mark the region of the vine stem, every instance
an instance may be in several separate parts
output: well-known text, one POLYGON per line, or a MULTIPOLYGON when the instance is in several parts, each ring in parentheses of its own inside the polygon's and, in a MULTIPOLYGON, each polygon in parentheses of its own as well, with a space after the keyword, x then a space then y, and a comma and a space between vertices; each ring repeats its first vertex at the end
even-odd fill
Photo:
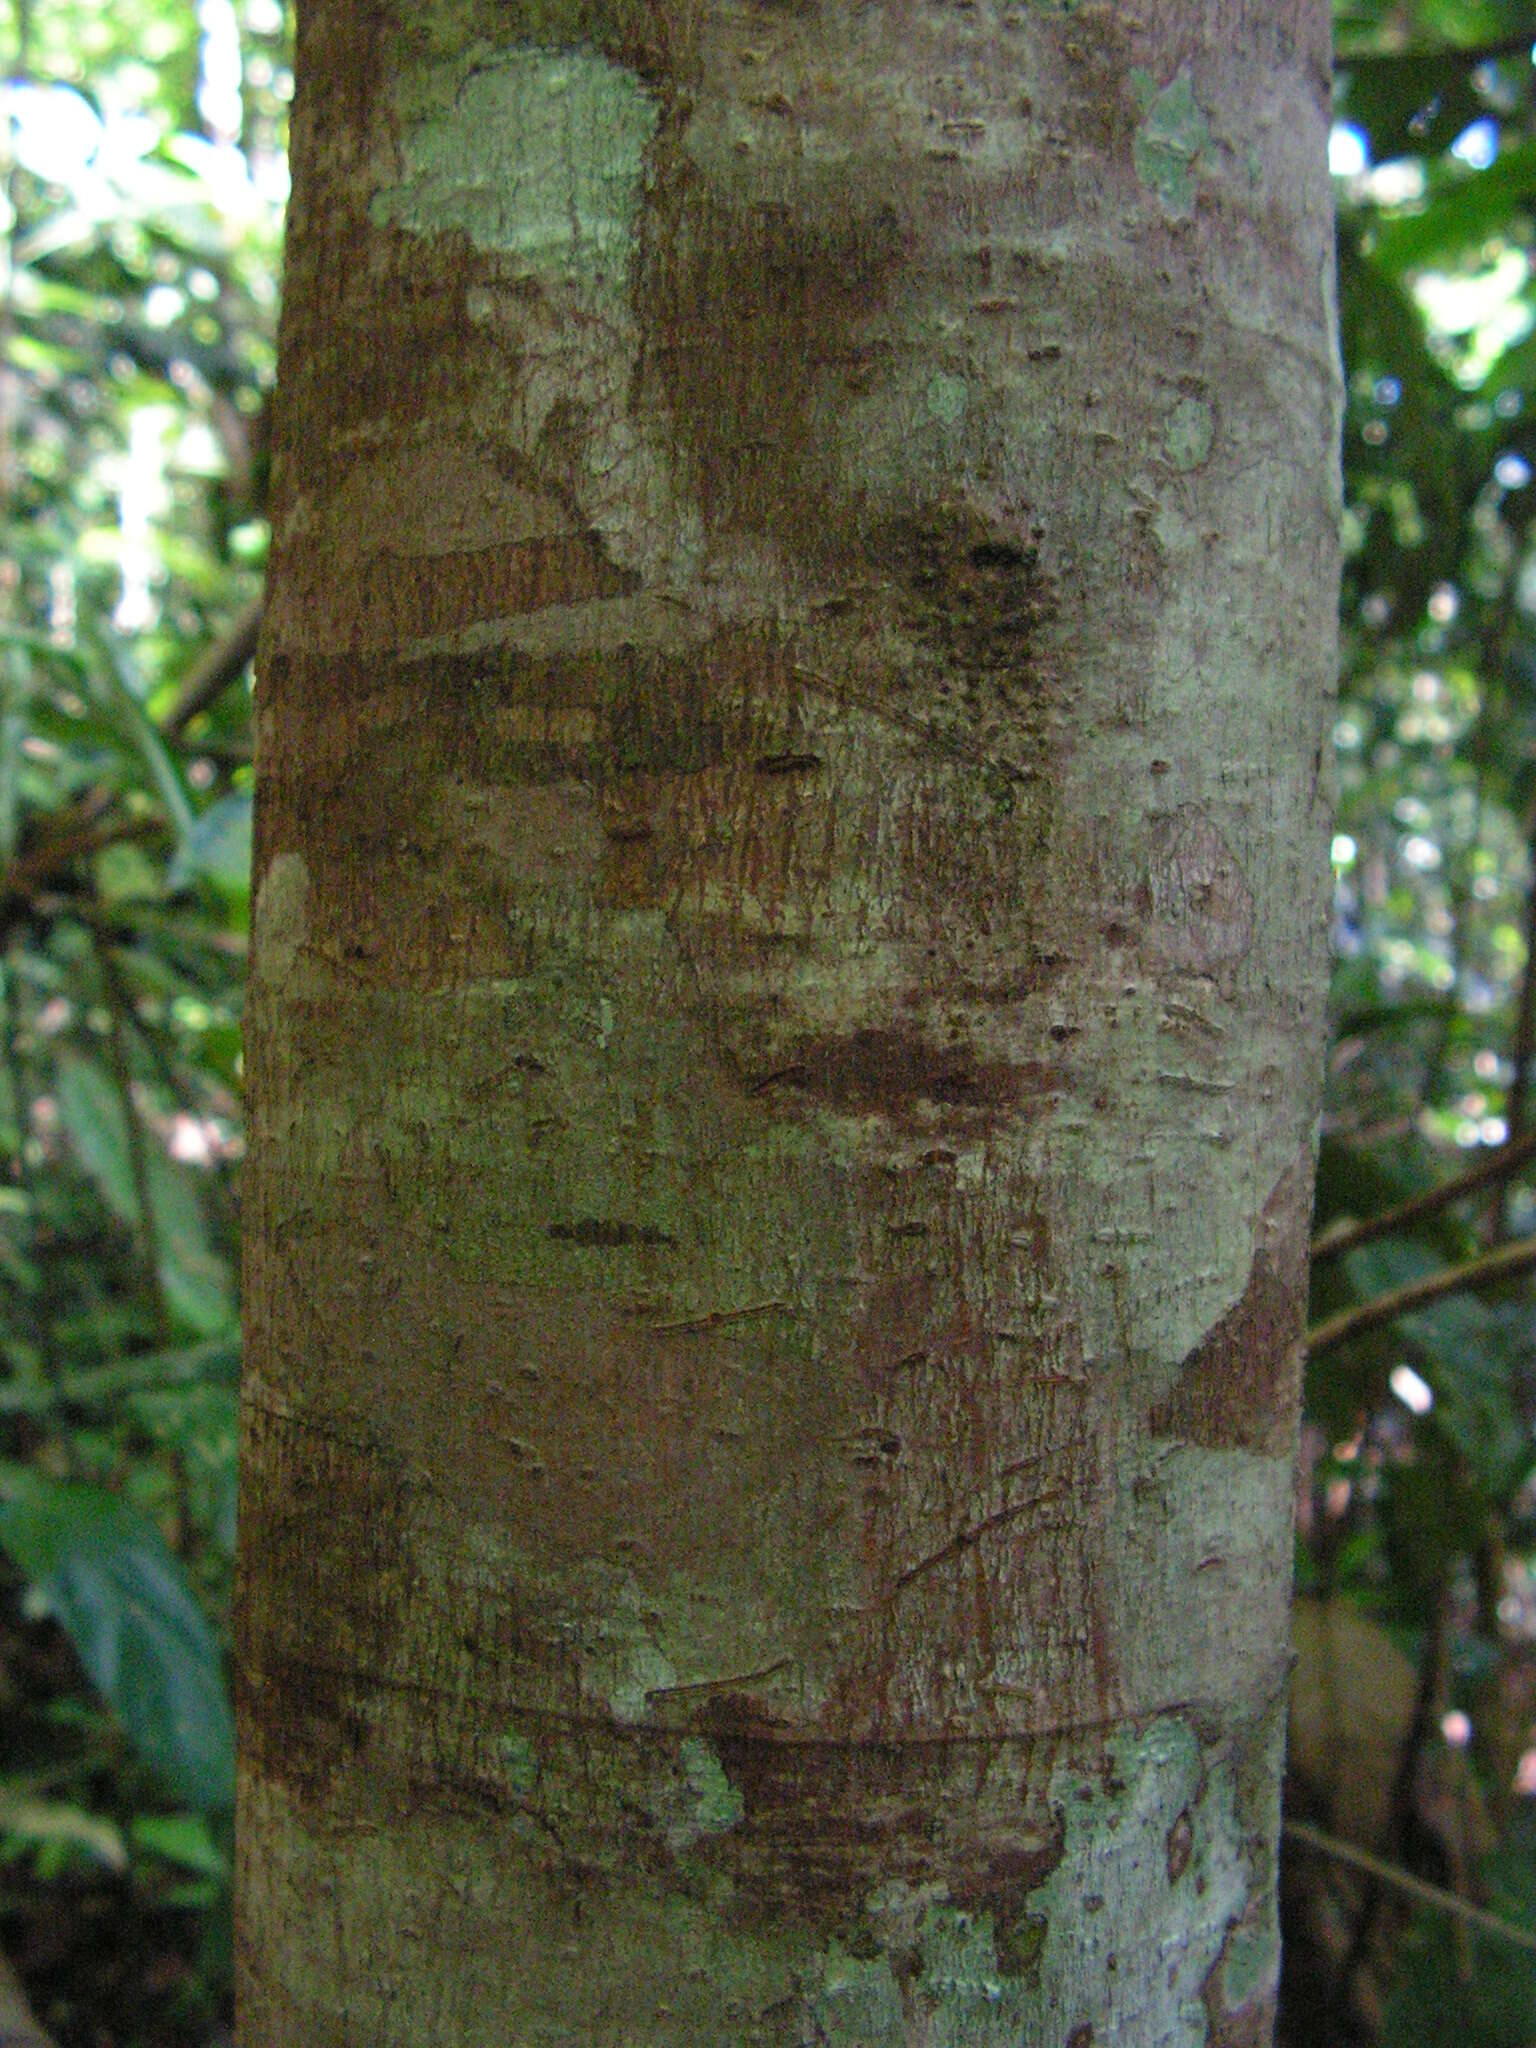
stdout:
POLYGON ((1536 1266, 1536 1239, 1527 1239, 1503 1246, 1481 1256, 1424 1277, 1343 1310, 1312 1326, 1303 1336, 1304 1353, 1309 1359, 1367 1330, 1448 1294, 1496 1283, 1536 1266))
POLYGON ((1364 1873, 1434 1909, 1532 1953, 1536 1953, 1536 1932, 1520 1927, 1490 1911, 1426 1881, 1374 1854, 1305 1822, 1288 1819, 1283 1822, 1284 1838, 1364 1873))

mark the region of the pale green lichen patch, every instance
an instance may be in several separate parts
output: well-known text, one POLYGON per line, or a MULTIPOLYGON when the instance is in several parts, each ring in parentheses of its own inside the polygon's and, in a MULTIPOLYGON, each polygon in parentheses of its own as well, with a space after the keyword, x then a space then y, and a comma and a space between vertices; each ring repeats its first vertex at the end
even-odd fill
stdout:
POLYGON ((1186 473, 1200 467, 1209 457, 1214 437, 1214 421, 1210 408, 1197 398, 1185 397, 1175 407, 1166 424, 1164 435, 1164 447, 1168 460, 1176 470, 1186 473))
POLYGON ((1189 215, 1195 204, 1195 177, 1211 141, 1207 119, 1196 101, 1188 73, 1181 71, 1169 85, 1159 90, 1151 74, 1139 68, 1131 73, 1131 82, 1144 116, 1133 140, 1133 157, 1140 182, 1157 193, 1166 211, 1175 217, 1189 215))
POLYGON ((930 380, 926 392, 926 407, 932 416, 948 424, 955 423, 963 417, 967 404, 967 387, 961 379, 940 372, 930 380))
POLYGON ((267 982, 278 985, 291 979, 307 935, 308 871, 304 858, 295 852, 277 854, 267 866, 256 894, 253 917, 253 956, 257 973, 267 982))
POLYGON ((529 1741, 515 1730, 510 1730, 502 1736, 498 1745, 509 1788, 514 1795, 523 1796, 533 1791, 538 1779, 538 1769, 536 1757, 529 1741))
POLYGON ((1209 2027, 1208 1985, 1219 1968, 1229 2005, 1247 2003, 1264 1978, 1245 1945, 1229 1984, 1237 1944, 1263 1917, 1268 1901, 1253 1897, 1252 1850, 1239 1771, 1224 1752, 1205 1748, 1189 1725, 1171 1716, 1111 1740, 1101 1761, 1081 1774, 1059 1765, 1049 1794, 1063 1828, 1061 1858, 1048 1879, 1028 1894, 1002 1939, 992 1911, 961 1909, 944 1897, 890 1883, 866 1899, 864 1917, 880 1953, 869 1959, 831 1943, 821 1959, 821 1978, 807 1990, 807 2018, 827 2042, 876 2048, 920 2038, 932 2048, 1011 2048, 1084 2039, 1157 2042, 1160 2048, 1205 2048, 1209 2027))
POLYGON ((962 1910, 947 1901, 942 1886, 912 1888, 893 1880, 864 1902, 868 1925, 881 1953, 872 1960, 848 1953, 834 1941, 822 1958, 822 1976, 807 1997, 807 2018, 826 2040, 859 2045, 909 2042, 914 2016, 920 2016, 921 2039, 935 2048, 1015 2048, 1020 2041, 1050 2038, 1050 2026, 1044 2026, 1032 1969, 1016 1969, 1001 1958, 991 1913, 962 1910))
POLYGON ((1273 1914, 1266 1913, 1258 1924, 1234 1929, 1227 1943, 1221 1974, 1221 1996, 1228 2011, 1238 2011, 1273 1995, 1278 1987, 1280 1960, 1278 1924, 1273 1914))
POLYGON ((868 1960, 849 1954, 834 1941, 822 1959, 820 1981, 810 1987, 807 1998, 807 2017, 817 2031, 809 2037, 825 2043, 827 2048, 898 2048, 904 2038, 902 1998, 889 1958, 883 1955, 868 1960))
POLYGON ((933 1896, 934 1886, 913 1892, 896 1883, 865 1902, 870 1928, 883 1953, 870 1960, 848 1953, 834 1941, 822 1958, 822 1977, 806 1997, 812 2037, 863 2048, 894 2048, 918 2037, 932 2048, 1018 2048, 1018 2043, 1055 2040, 1055 2008, 1040 2001, 1037 1970, 1031 1964, 1016 1969, 1001 1958, 991 1913, 966 1911, 933 1896))
POLYGON ((620 1590, 609 1615, 599 1626, 596 1640, 588 1645, 583 1674, 584 1689, 604 1700, 615 1719, 629 1724, 645 1719, 650 1694, 676 1684, 677 1670, 653 1638, 653 1617, 647 1613, 638 1586, 630 1579, 620 1590))
POLYGON ((657 126, 657 104, 632 72, 588 50, 555 51, 524 47, 482 59, 461 79, 445 69, 436 112, 423 112, 401 139, 401 180, 376 192, 370 212, 376 226, 398 226, 426 236, 462 231, 476 248, 525 260, 530 269, 608 275, 627 264, 634 240, 644 155, 657 126))
POLYGON ((680 1746, 680 1756, 691 1801, 689 1819, 693 1835, 712 1835, 727 1832, 739 1823, 745 1813, 741 1791, 731 1784, 717 1756, 708 1743, 698 1738, 686 1738, 680 1746))
POLYGON ((928 1995, 953 2005, 999 2003, 1006 1989, 1015 1996, 1019 1987, 1005 1984, 989 1913, 974 1914, 941 1904, 928 1910, 921 1925, 918 1946, 922 1961, 921 1986, 928 1995))
POLYGON ((1207 1753, 1186 1723, 1166 1716, 1144 1731, 1111 1742, 1105 1770, 1079 1780, 1059 1768, 1051 1792, 1065 1823, 1064 1854, 1050 1878, 1029 1897, 1029 1910, 1047 1923, 1035 1971, 1037 2005, 1052 2012, 1065 2042, 1077 2026, 1091 2025, 1095 2040, 1153 2040, 1165 2048, 1204 2048, 1209 2027, 1204 1987, 1234 1924, 1249 1907, 1249 1862, 1235 1772, 1224 1758, 1207 1753), (1175 1877, 1170 1877, 1169 1836, 1188 1830, 1188 1845, 1175 1877), (1159 1965, 1145 1950, 1151 1946, 1164 1961, 1159 1965))

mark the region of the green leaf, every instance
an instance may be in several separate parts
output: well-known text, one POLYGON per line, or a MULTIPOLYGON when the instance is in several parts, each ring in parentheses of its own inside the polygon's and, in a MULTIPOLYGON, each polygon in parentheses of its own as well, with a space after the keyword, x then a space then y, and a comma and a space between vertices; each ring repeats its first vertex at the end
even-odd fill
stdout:
POLYGON ((228 1873, 227 1862, 211 1832, 206 1819, 200 1814, 139 1816, 130 1823, 130 1838, 136 1847, 150 1852, 179 1867, 213 1879, 224 1879, 228 1873))
POLYGON ((8 1844, 34 1851, 46 1845, 67 1845, 81 1850, 101 1866, 114 1871, 125 1870, 128 1860, 119 1829, 109 1820, 87 1812, 70 1803, 30 1795, 22 1790, 0 1783, 0 1830, 8 1844))
POLYGON ((140 846, 129 843, 119 843, 102 848, 94 857, 93 868, 98 896, 104 906, 113 906, 127 902, 158 898, 162 892, 160 870, 140 846))
POLYGON ((98 657, 91 669, 91 678, 128 744, 138 753, 149 779, 158 793, 179 842, 185 844, 195 827, 195 815, 179 768, 161 734, 144 709, 142 688, 138 686, 130 656, 112 633, 104 629, 83 635, 98 657))
MULTIPOLYGON (((169 1307, 184 1324, 205 1338, 226 1333, 234 1317, 234 1284, 229 1264, 212 1249, 201 1192, 194 1172, 169 1158, 151 1131, 143 1139, 158 1274, 169 1307)), ((56 1092, 62 1119, 78 1157, 115 1214, 131 1227, 141 1225, 125 1107, 117 1084, 99 1062, 73 1052, 60 1057, 56 1092)))
POLYGON ((188 1346, 137 1355, 131 1359, 59 1373, 56 1397, 53 1383, 39 1380, 18 1385, 14 1378, 0 1382, 0 1414, 43 1412, 58 1397, 79 1408, 111 1403, 145 1391, 182 1390, 202 1384, 232 1388, 238 1379, 240 1348, 238 1329, 231 1329, 218 1337, 188 1346))
POLYGON ((153 1210, 158 1272, 167 1303, 176 1315, 201 1337, 217 1337, 227 1332, 234 1318, 234 1286, 228 1263, 211 1248, 205 1209, 196 1171, 170 1159, 157 1142, 150 1141, 147 1156, 147 1173, 153 1210))
POLYGON ((1376 227, 1370 251, 1371 260, 1390 274, 1424 267, 1435 259, 1456 260, 1477 252, 1487 240, 1507 227, 1516 208, 1527 206, 1536 190, 1536 142, 1525 142, 1505 149, 1494 163, 1482 171, 1461 171, 1415 210, 1376 227))
POLYGON ((218 800, 195 820, 168 872, 167 885, 172 891, 185 887, 194 875, 202 875, 228 891, 244 891, 249 889, 252 837, 252 809, 250 793, 238 790, 218 800))
POLYGON ((134 1178, 126 1110, 116 1082, 101 1063, 80 1054, 64 1053, 58 1061, 56 1096, 62 1121, 79 1160, 118 1219, 134 1227, 140 1223, 140 1208, 134 1178))
POLYGON ((69 1636, 96 1691, 113 1707, 136 1748, 181 1800, 202 1814, 224 1811, 233 1800, 233 1730, 218 1650, 179 1565, 153 1524, 108 1491, 55 1481, 33 1470, 12 1466, 5 1471, 6 1498, 0 1502, 0 1545, 42 1595, 69 1636))

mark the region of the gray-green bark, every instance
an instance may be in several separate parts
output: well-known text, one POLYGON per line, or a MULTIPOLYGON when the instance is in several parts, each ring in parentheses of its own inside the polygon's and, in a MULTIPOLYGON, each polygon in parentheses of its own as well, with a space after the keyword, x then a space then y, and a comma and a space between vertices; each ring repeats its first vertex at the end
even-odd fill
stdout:
POLYGON ((241 2048, 502 2048, 523 2043, 969 2048, 1260 2044, 1270 2027, 1298 1327, 1322 986, 1322 744, 1333 663, 1335 410, 1323 0, 727 6, 676 0, 312 0, 302 13, 272 581, 260 685, 241 1655, 241 2048))

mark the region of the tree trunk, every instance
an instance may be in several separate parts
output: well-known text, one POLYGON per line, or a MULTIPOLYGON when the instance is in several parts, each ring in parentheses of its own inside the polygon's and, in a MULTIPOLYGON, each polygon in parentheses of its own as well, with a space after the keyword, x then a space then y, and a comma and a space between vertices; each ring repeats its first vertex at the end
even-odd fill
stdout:
POLYGON ((1278 1964, 1274 1900, 1299 1325, 1323 988, 1322 748, 1334 660, 1336 494, 1325 0, 886 0, 313 0, 302 10, 271 592, 261 668, 240 1665, 242 2048, 808 2048, 1144 2048, 1267 2040, 1278 1964))

